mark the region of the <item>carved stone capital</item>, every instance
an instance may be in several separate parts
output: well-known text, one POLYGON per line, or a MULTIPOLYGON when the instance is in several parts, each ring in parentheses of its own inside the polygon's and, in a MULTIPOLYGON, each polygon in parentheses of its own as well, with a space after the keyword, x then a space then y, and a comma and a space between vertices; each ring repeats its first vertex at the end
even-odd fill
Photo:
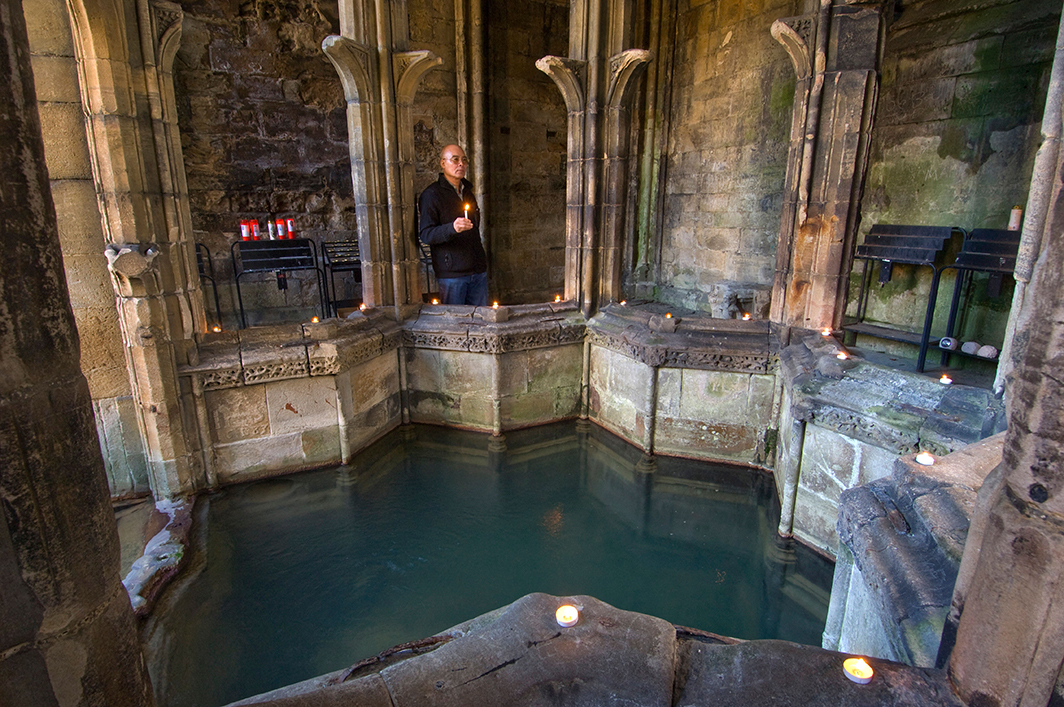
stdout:
POLYGON ((585 87, 587 62, 563 57, 551 56, 546 56, 536 61, 536 67, 552 78, 561 92, 569 113, 577 113, 583 111, 585 107, 585 87))
POLYGON ((376 84, 372 77, 376 77, 376 53, 367 46, 360 44, 349 38, 338 35, 330 35, 323 40, 322 49, 333 65, 340 77, 344 89, 345 97, 348 103, 356 103, 373 99, 375 93, 371 90, 376 84))
POLYGON ((807 78, 812 74, 812 57, 810 49, 814 37, 816 17, 813 15, 777 19, 771 26, 771 34, 786 50, 795 69, 798 81, 807 78))
POLYGON ((425 74, 433 68, 443 63, 442 58, 427 50, 397 53, 393 55, 393 66, 396 83, 396 102, 403 105, 411 105, 417 88, 425 74))
POLYGON ((644 70, 653 57, 651 51, 640 49, 629 49, 612 56, 609 61, 609 75, 607 91, 607 105, 613 108, 620 107, 623 101, 628 87, 634 77, 644 70))

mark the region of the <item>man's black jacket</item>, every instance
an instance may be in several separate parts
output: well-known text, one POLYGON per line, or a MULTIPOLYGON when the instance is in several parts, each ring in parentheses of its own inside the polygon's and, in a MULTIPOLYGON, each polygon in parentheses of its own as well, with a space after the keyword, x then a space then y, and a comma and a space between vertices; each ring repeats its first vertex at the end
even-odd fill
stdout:
POLYGON ((455 190, 442 173, 437 181, 422 192, 419 203, 419 238, 430 247, 434 271, 437 278, 456 278, 486 272, 486 255, 480 240, 480 214, 471 183, 465 179, 461 180, 462 198, 455 190), (454 220, 465 215, 464 204, 469 204, 469 218, 473 223, 473 229, 460 233, 455 232, 453 225, 454 220))

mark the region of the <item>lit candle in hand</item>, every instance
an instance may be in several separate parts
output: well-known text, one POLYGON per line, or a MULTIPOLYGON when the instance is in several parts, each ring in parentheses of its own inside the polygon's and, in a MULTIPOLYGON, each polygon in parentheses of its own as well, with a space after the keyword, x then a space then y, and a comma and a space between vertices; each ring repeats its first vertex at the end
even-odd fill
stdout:
POLYGON ((467 202, 464 206, 465 218, 468 219, 470 206, 467 202))

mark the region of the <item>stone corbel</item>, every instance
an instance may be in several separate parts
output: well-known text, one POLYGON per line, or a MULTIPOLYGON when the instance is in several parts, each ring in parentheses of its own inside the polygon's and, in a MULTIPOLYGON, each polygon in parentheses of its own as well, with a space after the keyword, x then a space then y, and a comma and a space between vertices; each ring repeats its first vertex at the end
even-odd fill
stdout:
POLYGON ((611 57, 609 63, 609 78, 607 92, 607 105, 613 108, 618 108, 624 99, 625 93, 633 78, 641 72, 654 57, 649 50, 635 49, 629 49, 611 57))
POLYGON ((349 38, 338 35, 330 35, 323 40, 322 48, 339 75, 344 89, 345 97, 348 103, 356 103, 371 99, 376 94, 370 90, 373 85, 370 77, 376 75, 375 67, 376 57, 375 52, 349 38))
POLYGON ((427 50, 397 53, 393 55, 393 68, 396 78, 396 102, 401 105, 412 105, 415 93, 424 75, 433 68, 443 63, 442 58, 427 50))
POLYGON ((159 290, 156 272, 157 266, 154 262, 159 254, 159 247, 154 244, 109 244, 105 250, 109 270, 116 276, 118 295, 125 297, 147 296, 157 294, 159 290))
POLYGON ((815 21, 813 14, 799 17, 783 18, 775 21, 771 27, 771 34, 786 50, 794 67, 799 81, 808 78, 812 72, 812 59, 810 51, 815 21))
POLYGON ((582 112, 585 107, 585 99, 584 90, 587 62, 556 56, 546 56, 536 61, 536 67, 553 79, 562 94, 570 114, 582 112))

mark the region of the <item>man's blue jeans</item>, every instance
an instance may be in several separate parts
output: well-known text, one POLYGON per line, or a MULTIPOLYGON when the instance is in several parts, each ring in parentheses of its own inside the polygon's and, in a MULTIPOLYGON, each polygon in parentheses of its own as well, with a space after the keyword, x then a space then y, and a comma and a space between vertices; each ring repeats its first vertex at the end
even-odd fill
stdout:
POLYGON ((486 306, 488 302, 488 283, 487 272, 456 278, 444 278, 438 279, 441 304, 461 304, 479 306, 486 306))

